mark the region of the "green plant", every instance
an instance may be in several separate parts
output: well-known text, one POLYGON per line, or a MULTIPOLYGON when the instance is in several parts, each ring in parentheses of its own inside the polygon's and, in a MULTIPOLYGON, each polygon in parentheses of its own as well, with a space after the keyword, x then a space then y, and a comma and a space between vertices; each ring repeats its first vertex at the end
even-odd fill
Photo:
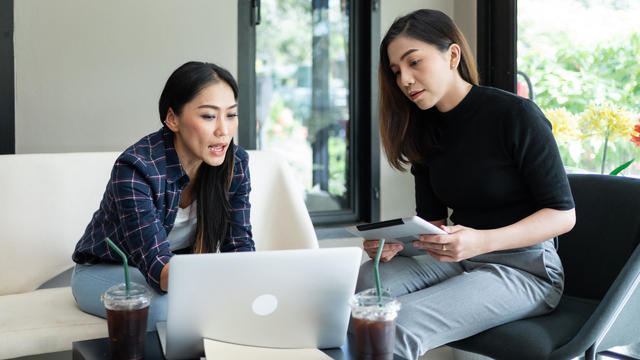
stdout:
MULTIPOLYGON (((597 136, 601 136, 604 140, 603 153, 600 171, 603 175, 605 166, 609 141, 613 139, 621 139, 626 138, 630 134, 632 127, 632 118, 630 112, 623 108, 619 107, 607 102, 599 104, 591 103, 581 115, 580 127, 584 137, 597 136)), ((633 158, 626 166, 622 165, 614 170, 618 172, 627 167, 633 162, 633 158)))

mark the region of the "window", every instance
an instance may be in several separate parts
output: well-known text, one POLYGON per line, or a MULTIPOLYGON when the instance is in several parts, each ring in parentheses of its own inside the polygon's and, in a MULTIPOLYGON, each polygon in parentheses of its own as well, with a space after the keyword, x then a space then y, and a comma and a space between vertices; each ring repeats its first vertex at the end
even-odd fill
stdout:
POLYGON ((239 143, 246 148, 274 151, 287 161, 304 191, 305 202, 314 222, 318 224, 375 220, 378 214, 377 177, 379 164, 377 122, 371 100, 377 97, 372 87, 371 64, 377 57, 371 46, 373 34, 379 34, 379 28, 372 29, 377 13, 369 1, 339 0, 240 0, 239 5, 239 45, 240 123, 239 143))
POLYGON ((602 0, 518 0, 518 41, 517 64, 520 75, 518 79, 518 93, 533 98, 554 126, 554 131, 564 163, 569 172, 609 173, 622 165, 634 160, 621 174, 640 177, 640 151, 630 139, 634 124, 640 124, 640 29, 637 24, 640 13, 640 3, 636 1, 602 0))
POLYGON ((635 126, 640 126, 640 105, 637 101, 640 96, 640 33, 636 22, 640 14, 640 5, 637 1, 603 0, 506 0, 498 6, 494 1, 478 0, 478 62, 482 83, 504 89, 532 99, 544 112, 553 125, 555 135, 567 172, 607 174, 622 169, 621 175, 640 177, 640 148, 632 136, 639 136, 635 126))

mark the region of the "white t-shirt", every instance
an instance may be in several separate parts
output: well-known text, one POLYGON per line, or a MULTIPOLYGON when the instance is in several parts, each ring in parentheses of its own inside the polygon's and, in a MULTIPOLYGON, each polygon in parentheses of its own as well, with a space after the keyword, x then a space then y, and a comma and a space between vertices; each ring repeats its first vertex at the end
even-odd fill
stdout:
POLYGON ((171 251, 182 249, 193 245, 197 228, 197 201, 194 201, 193 203, 184 209, 179 207, 177 213, 174 225, 167 238, 169 242, 171 251))

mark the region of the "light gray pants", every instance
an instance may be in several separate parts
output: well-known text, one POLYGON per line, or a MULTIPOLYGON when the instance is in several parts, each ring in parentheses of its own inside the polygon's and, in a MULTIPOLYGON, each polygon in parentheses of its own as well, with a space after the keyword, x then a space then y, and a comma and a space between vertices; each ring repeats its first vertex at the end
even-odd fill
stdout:
MULTIPOLYGON (((456 340, 462 339, 507 322, 547 313, 554 309, 561 297, 564 278, 562 266, 553 244, 553 239, 534 246, 485 254, 456 263, 440 262, 428 255, 412 257, 397 256, 387 263, 380 263, 381 287, 389 289, 399 300, 402 306, 397 319, 395 353, 407 359, 416 359, 428 350, 456 340)), ((375 287, 373 260, 361 266, 356 291, 375 287)))
MULTIPOLYGON (((83 265, 76 264, 71 281, 71 286, 73 295, 80 309, 85 312, 104 318, 106 318, 106 311, 101 298, 105 291, 112 286, 124 282, 124 273, 122 264, 113 264, 99 263, 83 265)), ((156 331, 156 322, 162 322, 166 321, 167 308, 167 298, 166 294, 161 294, 152 289, 147 283, 141 272, 135 267, 130 266, 128 271, 131 282, 135 282, 146 287, 152 295, 149 307, 147 326, 147 331, 156 331)))

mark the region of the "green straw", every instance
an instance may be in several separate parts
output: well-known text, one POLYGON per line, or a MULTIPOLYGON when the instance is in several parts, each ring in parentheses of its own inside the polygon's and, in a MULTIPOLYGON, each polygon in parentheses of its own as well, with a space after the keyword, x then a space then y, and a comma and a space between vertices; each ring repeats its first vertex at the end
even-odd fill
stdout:
POLYGON ((124 266, 124 275, 125 279, 126 293, 127 297, 129 296, 130 288, 130 284, 128 270, 128 264, 126 256, 108 237, 104 239, 112 249, 113 248, 118 254, 122 258, 124 266))
POLYGON ((385 239, 381 239, 380 242, 378 250, 374 261, 374 270, 378 300, 378 306, 382 308, 382 302, 381 287, 379 273, 379 263, 385 239))

